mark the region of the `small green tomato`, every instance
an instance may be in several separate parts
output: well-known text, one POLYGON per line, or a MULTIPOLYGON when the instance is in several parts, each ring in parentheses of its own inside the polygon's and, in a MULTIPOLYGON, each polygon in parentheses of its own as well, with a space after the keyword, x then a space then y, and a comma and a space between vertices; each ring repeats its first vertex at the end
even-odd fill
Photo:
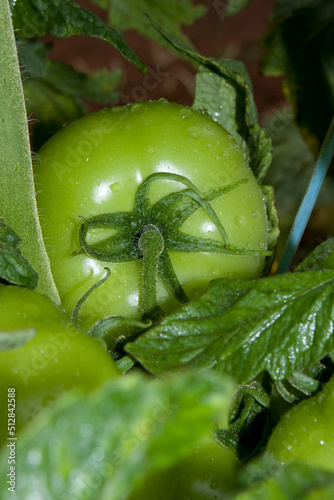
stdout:
POLYGON ((321 391, 308 399, 301 402, 286 412, 275 428, 270 438, 266 449, 268 453, 272 454, 283 464, 290 464, 294 462, 301 462, 309 464, 319 468, 334 472, 334 376, 330 381, 326 383, 321 391))
POLYGON ((152 474, 144 478, 142 482, 127 500, 146 500, 150 499, 159 500, 181 500, 185 499, 198 500, 218 500, 222 499, 236 487, 237 478, 242 466, 237 460, 235 454, 216 442, 210 435, 206 439, 195 445, 192 454, 169 469, 159 473, 152 474))
POLYGON ((86 393, 91 391, 106 381, 118 375, 118 371, 113 361, 100 341, 89 337, 73 325, 66 314, 46 297, 26 288, 0 284, 0 331, 11 333, 15 336, 15 331, 31 329, 35 330, 35 336, 25 344, 17 348, 0 352, 0 444, 4 443, 7 438, 16 434, 45 407, 53 401, 61 394, 73 388, 80 388, 86 393), (9 414, 6 409, 11 407, 13 411, 9 414), (14 434, 10 434, 10 427, 14 428, 14 434), (10 396, 13 401, 8 405, 10 396))

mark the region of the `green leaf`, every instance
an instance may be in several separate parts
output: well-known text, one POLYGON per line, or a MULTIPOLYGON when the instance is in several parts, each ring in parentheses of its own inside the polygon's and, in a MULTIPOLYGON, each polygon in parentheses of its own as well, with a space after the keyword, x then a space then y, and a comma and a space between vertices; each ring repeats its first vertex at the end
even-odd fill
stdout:
POLYGON ((90 101, 102 104, 111 104, 118 96, 116 88, 120 81, 122 74, 120 70, 112 73, 105 69, 92 74, 85 74, 78 72, 70 66, 64 63, 47 59, 51 46, 45 46, 38 39, 28 40, 19 39, 18 44, 18 50, 20 62, 24 76, 23 82, 26 101, 27 113, 35 118, 32 124, 34 145, 34 149, 38 150, 45 141, 53 135, 66 123, 76 120, 87 113, 85 101, 90 101))
POLYGON ((180 42, 153 21, 151 20, 153 26, 181 55, 199 64, 199 70, 196 76, 196 91, 193 107, 210 115, 212 119, 218 122, 233 136, 244 151, 246 159, 258 181, 262 180, 271 162, 272 156, 272 150, 271 141, 264 130, 258 123, 257 111, 253 97, 251 81, 243 63, 227 59, 217 59, 203 56, 180 42))
MULTIPOLYGON (((274 152, 272 164, 265 178, 265 182, 273 186, 280 220, 291 219, 296 213, 307 187, 308 182, 311 177, 315 164, 315 160, 300 133, 294 121, 293 112, 289 106, 280 110, 275 110, 266 120, 264 125, 273 142, 273 146, 274 152)), ((322 195, 325 202, 333 198, 333 183, 327 186, 325 194, 322 190, 322 195)))
POLYGON ((245 488, 233 497, 233 500, 294 500, 298 499, 309 500, 331 500, 334 495, 334 474, 326 471, 316 469, 306 464, 295 462, 283 467, 278 461, 267 456, 259 460, 252 462, 245 468, 245 472, 242 479, 245 488))
MULTIPOLYGON (((108 383, 89 396, 84 396, 80 393, 72 393, 58 402, 38 418, 20 435, 19 448, 16 459, 16 469, 21 473, 17 475, 16 496, 22 500, 34 498, 37 491, 41 498, 86 500, 90 499, 109 500, 125 500, 137 482, 146 474, 168 468, 189 454, 199 440, 207 435, 217 418, 221 415, 226 417, 228 404, 232 391, 232 383, 213 374, 197 375, 189 374, 166 381, 151 380, 139 374, 120 377, 108 383)), ((6 447, 0 459, 1 476, 5 478, 8 470, 8 453, 6 447)), ((1 481, 0 491, 2 500, 10 499, 13 492, 8 492, 6 481, 1 481)))
POLYGON ((222 125, 236 140, 243 149, 250 165, 258 180, 262 180, 270 165, 272 158, 272 148, 271 141, 265 131, 258 123, 257 111, 254 101, 251 82, 244 66, 241 62, 224 59, 205 59, 196 76, 196 92, 193 106, 197 109, 205 111, 216 121, 222 125))
POLYGON ((26 0, 11 0, 11 5, 13 24, 20 37, 25 38, 32 38, 36 36, 40 37, 48 33, 59 38, 67 38, 73 35, 83 35, 97 37, 113 45, 130 62, 137 66, 141 71, 145 71, 145 66, 127 44, 121 34, 116 30, 108 26, 94 14, 88 10, 82 8, 75 2, 71 0, 40 0, 36 1, 26 0))
POLYGON ((232 0, 228 0, 226 6, 226 8, 224 12, 224 16, 227 17, 235 15, 238 13, 249 4, 252 0, 237 0, 239 1, 232 0))
POLYGON ((104 104, 109 103, 116 99, 117 95, 115 89, 120 82, 122 75, 120 69, 112 73, 105 69, 92 74, 85 74, 77 71, 69 65, 59 61, 48 60, 48 55, 53 46, 42 44, 38 39, 28 40, 19 39, 18 44, 18 52, 20 61, 24 74, 24 84, 31 80, 40 80, 60 94, 88 100, 104 104))
POLYGON ((269 277, 256 281, 247 281, 222 279, 211 282, 206 294, 196 301, 190 302, 168 317, 159 325, 147 331, 134 342, 126 345, 125 350, 137 359, 143 366, 156 375, 176 370, 186 366, 198 369, 212 368, 226 374, 233 374, 241 384, 266 370, 274 380, 283 380, 303 365, 310 366, 334 349, 333 324, 334 296, 334 270, 326 270, 310 271, 269 277))
POLYGON ((285 95, 295 112, 297 122, 314 155, 318 153, 334 113, 334 3, 317 0, 299 0, 295 2, 288 0, 280 0, 276 2, 269 30, 265 39, 267 51, 262 63, 262 70, 265 75, 272 76, 285 75, 284 87, 285 95))
POLYGON ((265 264, 262 274, 263 276, 267 276, 271 270, 272 264, 275 258, 275 253, 280 234, 279 218, 277 212, 275 198, 274 194, 274 190, 271 186, 267 186, 261 185, 261 187, 266 208, 268 224, 267 232, 268 236, 268 240, 267 249, 271 252, 271 256, 267 256, 265 264))
POLYGON ((28 328, 28 329, 13 331, 10 332, 0 331, 0 351, 16 349, 24 345, 32 339, 36 334, 36 328, 28 328))
POLYGON ((92 0, 101 7, 109 10, 109 21, 111 25, 116 26, 119 30, 124 31, 133 29, 140 33, 144 36, 155 40, 161 42, 161 38, 154 29, 145 15, 146 14, 153 18, 156 22, 170 33, 175 36, 185 40, 187 38, 182 33, 182 26, 192 25, 194 22, 205 14, 207 9, 204 5, 193 5, 193 0, 170 0, 167 2, 163 0, 113 0, 112 2, 103 0, 92 0))
POLYGON ((334 238, 329 238, 315 249, 302 263, 297 266, 296 271, 300 272, 305 271, 314 271, 324 269, 334 270, 334 238))
POLYGON ((37 288, 38 280, 38 275, 22 254, 18 247, 22 242, 15 232, 0 218, 0 278, 12 284, 23 286, 33 289, 37 288))

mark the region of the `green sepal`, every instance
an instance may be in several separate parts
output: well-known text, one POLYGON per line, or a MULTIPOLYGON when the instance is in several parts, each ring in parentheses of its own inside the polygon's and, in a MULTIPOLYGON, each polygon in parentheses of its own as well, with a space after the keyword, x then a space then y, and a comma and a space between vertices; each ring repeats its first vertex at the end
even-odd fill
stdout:
POLYGON ((175 273, 171 260, 167 251, 166 250, 159 256, 159 274, 168 292, 181 303, 185 303, 189 300, 175 273))
MULTIPOLYGON (((185 196, 190 193, 188 189, 173 193, 172 193, 164 197, 156 202, 151 209, 151 216, 158 219, 162 223, 166 224, 169 230, 178 229, 198 208, 198 202, 189 196, 185 196)), ((248 182, 248 179, 243 179, 234 183, 205 192, 203 194, 204 199, 210 202, 227 194, 241 185, 248 182)))
POLYGON ((129 338, 133 338, 135 332, 138 334, 152 325, 151 321, 145 323, 121 316, 110 316, 98 320, 91 328, 88 332, 89 336, 102 339, 106 342, 109 351, 115 352, 119 347, 127 342, 129 338))

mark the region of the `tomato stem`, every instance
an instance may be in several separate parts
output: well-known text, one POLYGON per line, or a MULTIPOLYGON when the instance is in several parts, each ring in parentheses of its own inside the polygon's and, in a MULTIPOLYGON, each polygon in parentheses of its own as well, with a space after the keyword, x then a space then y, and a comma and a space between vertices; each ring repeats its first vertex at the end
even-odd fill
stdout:
POLYGON ((143 320, 147 319, 156 320, 161 316, 162 310, 158 304, 157 295, 158 260, 164 248, 164 243, 163 238, 158 228, 152 224, 147 224, 139 238, 138 247, 142 253, 142 273, 143 277, 142 286, 142 316, 143 320))

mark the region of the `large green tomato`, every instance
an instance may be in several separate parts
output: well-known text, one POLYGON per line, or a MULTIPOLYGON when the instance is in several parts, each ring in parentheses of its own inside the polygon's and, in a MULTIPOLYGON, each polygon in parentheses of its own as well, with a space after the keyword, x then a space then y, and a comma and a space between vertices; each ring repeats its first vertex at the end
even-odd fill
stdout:
MULTIPOLYGON (((78 231, 83 222, 78 216, 86 218, 99 215, 133 211, 136 189, 152 174, 162 172, 187 177, 205 195, 216 189, 242 181, 241 184, 211 203, 232 245, 238 245, 251 252, 265 250, 267 246, 267 216, 263 194, 237 143, 222 127, 207 116, 192 109, 164 101, 156 101, 113 108, 94 113, 66 126, 45 144, 38 153, 35 168, 37 199, 45 243, 51 262, 52 271, 65 309, 71 311, 80 297, 105 274, 106 265, 111 271, 111 277, 90 295, 81 312, 82 327, 86 329, 101 317, 116 315, 139 318, 141 314, 141 300, 142 263, 139 257, 118 262, 96 258, 86 253, 70 257, 80 247, 78 231)), ((222 277, 253 279, 261 275, 264 263, 264 255, 225 255, 220 253, 176 251, 177 244, 171 242, 172 248, 168 253, 177 278, 189 298, 196 298, 202 294, 211 280, 222 277)), ((221 234, 205 209, 199 206, 183 223, 180 230, 187 234, 222 242, 221 234)), ((188 187, 177 181, 165 178, 152 182, 149 195, 152 205, 166 195, 188 187)), ((122 229, 122 220, 116 228, 104 227, 91 228, 87 237, 88 242, 97 244, 122 229)), ((179 305, 159 279, 157 286, 159 303, 166 312, 179 305)), ((143 220, 141 227, 137 219, 133 240, 123 245, 133 245, 135 257, 141 253, 135 248, 143 228, 151 220, 143 220)), ((167 237, 170 232, 163 223, 174 220, 174 216, 165 215, 165 221, 154 224, 167 237)))
POLYGON ((10 421, 6 422, 9 415, 7 411, 9 395, 15 395, 15 419, 15 432, 17 432, 41 410, 62 393, 73 388, 80 388, 86 392, 93 390, 105 381, 118 375, 114 362, 98 340, 87 336, 72 324, 65 313, 46 297, 34 291, 16 286, 0 285, 0 331, 15 333, 18 330, 33 328, 36 332, 34 337, 25 344, 15 349, 0 351, 0 445, 10 436, 7 427, 14 424, 10 421))
POLYGON ((144 478, 142 482, 127 500, 146 500, 150 499, 159 500, 221 500, 236 487, 238 474, 241 469, 241 464, 238 462, 234 453, 226 449, 209 436, 208 438, 195 446, 191 455, 178 463, 173 467, 160 473, 152 474, 144 478))
POLYGON ((308 399, 301 402, 285 413, 275 428, 271 436, 267 446, 267 452, 274 455, 283 464, 288 464, 299 461, 313 465, 319 468, 334 472, 334 376, 320 392, 308 399))

